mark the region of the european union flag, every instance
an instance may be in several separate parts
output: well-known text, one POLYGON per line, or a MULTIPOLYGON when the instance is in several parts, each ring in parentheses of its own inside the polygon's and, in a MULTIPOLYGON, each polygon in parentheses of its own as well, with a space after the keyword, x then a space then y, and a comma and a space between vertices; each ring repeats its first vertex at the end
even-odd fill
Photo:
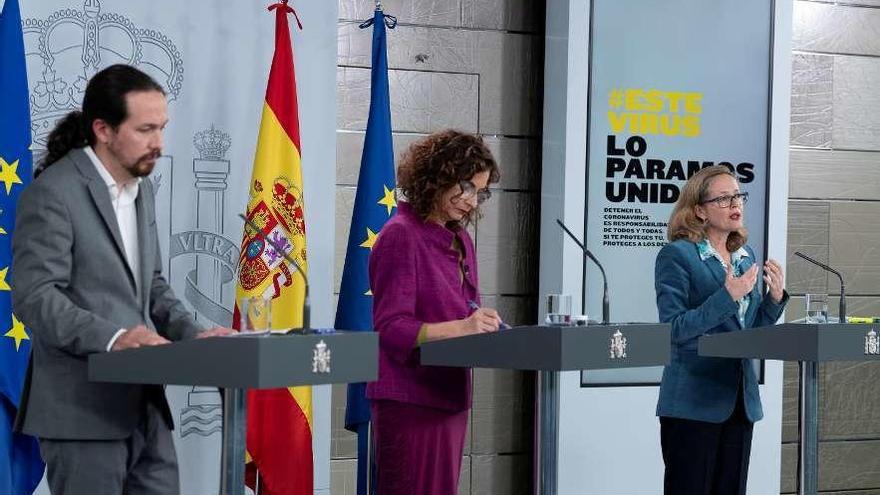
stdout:
MULTIPOLYGON (((345 330, 372 331, 372 300, 368 279, 368 257, 379 232, 396 208, 395 189, 395 172, 392 142, 386 47, 386 26, 393 29, 397 19, 385 13, 378 7, 373 18, 361 24, 362 29, 373 25, 371 88, 371 101, 356 195, 336 316, 335 328, 345 330)), ((345 423, 347 429, 358 433, 358 495, 367 495, 367 477, 368 429, 370 417, 370 407, 365 395, 365 383, 349 384, 345 423)))
POLYGON ((31 136, 25 56, 18 0, 6 0, 0 19, 0 493, 15 495, 31 494, 42 478, 44 467, 35 438, 12 432, 12 426, 18 406, 30 352, 30 338, 23 324, 12 314, 11 293, 12 275, 9 271, 11 263, 11 237, 13 233, 16 203, 20 193, 32 176, 31 136))

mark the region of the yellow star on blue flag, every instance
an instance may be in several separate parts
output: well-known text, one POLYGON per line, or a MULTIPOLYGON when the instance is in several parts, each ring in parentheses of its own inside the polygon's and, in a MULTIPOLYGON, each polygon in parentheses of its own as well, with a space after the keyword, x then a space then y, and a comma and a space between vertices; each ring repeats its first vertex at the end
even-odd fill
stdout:
POLYGON ((21 178, 17 175, 17 170, 20 160, 15 160, 10 165, 2 155, 0 155, 0 180, 5 186, 7 195, 9 195, 14 184, 23 184, 21 178))
POLYGON ((378 236, 378 235, 369 228, 366 228, 366 234, 367 238, 360 245, 360 247, 372 249, 378 236))
POLYGON ((9 267, 4 267, 6 268, 0 269, 0 291, 10 291, 11 288, 6 280, 7 272, 8 274, 9 267))
POLYGON ((31 340, 27 333, 23 324, 12 314, 12 328, 3 335, 14 340, 16 352, 18 352, 22 341, 25 340, 31 340))
POLYGON ((387 210, 387 214, 390 216, 393 208, 396 208, 397 206, 394 190, 389 188, 383 184, 384 193, 382 198, 376 203, 386 206, 387 210))

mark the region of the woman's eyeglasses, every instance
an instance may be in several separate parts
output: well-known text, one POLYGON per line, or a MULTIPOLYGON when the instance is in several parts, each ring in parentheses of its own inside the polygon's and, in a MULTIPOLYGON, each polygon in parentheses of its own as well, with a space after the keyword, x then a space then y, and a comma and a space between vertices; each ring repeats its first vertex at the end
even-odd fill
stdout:
POLYGON ((488 189, 477 190, 476 186, 470 180, 463 180, 459 182, 461 190, 460 198, 466 200, 471 199, 476 195, 477 203, 481 204, 488 200, 491 196, 491 191, 488 189))
POLYGON ((724 195, 701 202, 701 204, 715 203, 718 206, 722 208, 729 208, 735 203, 743 206, 748 200, 748 192, 743 192, 732 195, 724 195))

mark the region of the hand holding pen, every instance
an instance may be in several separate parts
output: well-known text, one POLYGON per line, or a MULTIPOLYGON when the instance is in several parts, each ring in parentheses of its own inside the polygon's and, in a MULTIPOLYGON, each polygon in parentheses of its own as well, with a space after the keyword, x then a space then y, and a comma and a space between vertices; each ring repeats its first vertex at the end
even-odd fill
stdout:
POLYGON ((469 308, 474 311, 469 318, 476 318, 490 321, 494 320, 494 328, 491 330, 479 330, 482 331, 493 331, 499 329, 509 329, 512 327, 504 322, 500 317, 496 310, 487 308, 481 308, 474 300, 469 300, 468 303, 469 308))

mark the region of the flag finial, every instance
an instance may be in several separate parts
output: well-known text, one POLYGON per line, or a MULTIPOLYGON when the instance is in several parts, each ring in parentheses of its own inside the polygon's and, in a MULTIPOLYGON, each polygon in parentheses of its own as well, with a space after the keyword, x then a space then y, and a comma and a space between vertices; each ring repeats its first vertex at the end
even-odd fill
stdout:
POLYGON ((268 10, 271 11, 280 8, 280 12, 293 14, 297 23, 298 28, 302 31, 303 27, 302 24, 295 9, 294 9, 288 5, 288 0, 279 0, 278 3, 273 4, 268 7, 268 10))

